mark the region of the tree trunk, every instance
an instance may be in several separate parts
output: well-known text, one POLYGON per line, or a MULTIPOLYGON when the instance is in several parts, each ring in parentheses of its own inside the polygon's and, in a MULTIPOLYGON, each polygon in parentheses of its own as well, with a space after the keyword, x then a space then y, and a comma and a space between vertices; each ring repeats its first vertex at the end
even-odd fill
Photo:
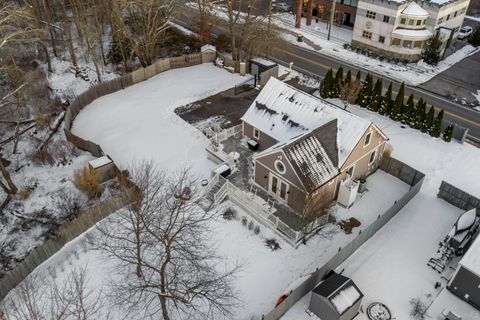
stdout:
POLYGON ((58 54, 56 46, 55 33, 51 20, 51 11, 50 7, 49 0, 43 0, 43 4, 45 11, 46 23, 47 21, 51 44, 53 52, 55 57, 58 57, 58 54))
POLYGON ((10 190, 10 192, 8 193, 15 194, 16 194, 18 190, 14 183, 13 182, 8 171, 4 166, 3 163, 0 157, 0 171, 5 179, 7 183, 10 190))
POLYGON ((66 35, 66 40, 72 64, 76 66, 77 64, 77 59, 73 45, 71 30, 70 22, 68 19, 67 11, 66 6, 66 0, 62 0, 61 2, 63 14, 64 24, 64 28, 66 35))

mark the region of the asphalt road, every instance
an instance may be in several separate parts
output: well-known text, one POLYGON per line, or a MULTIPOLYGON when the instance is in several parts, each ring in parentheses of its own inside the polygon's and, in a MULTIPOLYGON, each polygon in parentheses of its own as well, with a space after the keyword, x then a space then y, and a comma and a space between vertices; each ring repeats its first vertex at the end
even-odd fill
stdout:
MULTIPOLYGON (((295 67, 304 72, 322 79, 326 73, 331 67, 335 70, 342 66, 345 73, 350 69, 353 75, 360 69, 363 75, 369 72, 373 74, 375 78, 382 78, 385 91, 391 81, 395 92, 400 88, 400 83, 384 75, 372 72, 349 64, 330 56, 314 51, 302 48, 286 42, 283 42, 272 45, 271 51, 268 57, 287 67, 292 61, 295 67)), ((423 98, 429 105, 433 105, 437 109, 445 109, 445 119, 469 129, 469 136, 480 142, 480 112, 478 112, 453 102, 423 88, 406 86, 405 90, 407 98, 412 92, 416 99, 423 98)), ((193 9, 182 7, 182 15, 175 21, 183 26, 188 27, 192 16, 196 14, 193 9)), ((229 34, 225 22, 220 21, 217 25, 212 28, 212 33, 217 35, 221 33, 229 34)))

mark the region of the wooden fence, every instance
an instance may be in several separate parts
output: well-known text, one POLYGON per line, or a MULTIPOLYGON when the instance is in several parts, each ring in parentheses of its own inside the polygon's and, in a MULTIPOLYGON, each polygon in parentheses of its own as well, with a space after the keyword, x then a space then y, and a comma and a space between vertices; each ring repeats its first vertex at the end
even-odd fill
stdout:
POLYGON ((66 112, 64 132, 68 141, 80 149, 90 152, 94 156, 99 157, 104 155, 102 148, 94 142, 83 139, 71 132, 72 125, 75 118, 82 109, 96 99, 102 96, 113 93, 126 88, 132 85, 148 79, 167 70, 193 66, 213 61, 215 57, 215 52, 205 52, 163 59, 147 67, 139 69, 129 74, 116 78, 112 80, 103 82, 93 86, 86 91, 75 98, 71 103, 66 112))
POLYGON ((365 229, 360 231, 356 237, 344 247, 340 247, 338 251, 329 261, 319 268, 304 282, 291 293, 286 299, 267 314, 262 316, 262 320, 277 320, 289 310, 294 305, 320 283, 329 272, 337 268, 389 221, 419 192, 423 183, 425 175, 396 159, 384 157, 381 166, 382 170, 386 171, 402 180, 406 179, 411 186, 410 190, 400 199, 394 202, 391 207, 382 214, 378 216, 376 220, 365 229))
POLYGON ((477 208, 480 209, 480 199, 479 199, 464 191, 442 180, 437 196, 442 199, 451 204, 463 210, 469 210, 473 208, 477 208))
MULTIPOLYGON (((101 96, 113 93, 150 78, 167 70, 197 65, 203 63, 212 62, 215 57, 215 53, 209 52, 205 52, 177 57, 163 59, 145 68, 141 68, 129 74, 92 86, 73 100, 66 111, 64 132, 68 141, 80 149, 90 152, 94 156, 99 157, 104 155, 101 146, 92 141, 86 140, 74 134, 71 130, 74 119, 83 108, 101 96)), ((14 288, 41 264, 62 248, 67 243, 86 231, 98 222, 126 205, 128 201, 126 197, 113 197, 101 203, 74 220, 61 226, 57 238, 49 240, 29 253, 25 259, 0 279, 0 301, 4 299, 8 292, 14 288)))
POLYGON ((129 201, 129 197, 123 196, 119 196, 108 199, 102 202, 95 207, 90 209, 79 217, 72 221, 65 224, 60 227, 57 237, 47 241, 28 254, 26 258, 0 279, 0 301, 4 299, 6 295, 29 275, 41 264, 61 249, 68 242, 74 239, 89 229, 97 223, 108 216, 112 213, 127 205, 129 201))

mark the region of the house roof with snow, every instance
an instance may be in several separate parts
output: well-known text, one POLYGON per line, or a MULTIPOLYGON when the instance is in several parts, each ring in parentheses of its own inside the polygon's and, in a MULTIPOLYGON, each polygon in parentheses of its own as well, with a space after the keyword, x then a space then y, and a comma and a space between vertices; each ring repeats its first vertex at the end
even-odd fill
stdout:
POLYGON ((336 119, 297 138, 286 144, 282 148, 288 160, 294 169, 307 190, 313 191, 329 181, 339 173, 338 166, 338 153, 336 143, 336 119))
MULTIPOLYGON (((338 162, 337 167, 341 167, 355 147, 365 132, 372 123, 337 107, 332 104, 303 92, 275 78, 270 79, 244 115, 241 120, 255 127, 276 140, 281 144, 326 124, 337 119, 336 141, 338 162)), ((278 144, 270 148, 279 147, 278 144)), ((326 147, 323 142, 322 147, 326 147)))
POLYGON ((411 2, 402 12, 402 14, 413 16, 424 17, 429 16, 429 12, 428 12, 415 2, 411 2))
MULTIPOLYGON (((480 277, 480 236, 477 235, 476 239, 473 242, 470 247, 458 263, 462 266, 466 269, 480 277)), ((476 211, 478 209, 471 209, 476 211)))
POLYGON ((317 294, 324 297, 329 300, 337 312, 341 315, 345 312, 351 307, 359 300, 364 296, 359 289, 354 283, 351 279, 344 276, 336 273, 332 273, 331 275, 314 288, 313 293, 317 294))
POLYGON ((412 29, 406 29, 398 28, 400 29, 395 29, 392 33, 392 35, 395 35, 404 37, 421 38, 425 38, 433 36, 432 32, 427 29, 414 30, 412 29))

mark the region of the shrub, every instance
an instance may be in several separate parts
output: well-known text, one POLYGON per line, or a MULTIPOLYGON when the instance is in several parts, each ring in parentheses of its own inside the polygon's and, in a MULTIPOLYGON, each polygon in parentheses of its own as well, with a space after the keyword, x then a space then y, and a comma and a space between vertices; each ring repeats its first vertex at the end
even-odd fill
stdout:
POLYGON ((233 208, 229 207, 227 208, 226 208, 222 215, 225 220, 231 220, 236 219, 237 214, 235 210, 233 208))
POLYGON ((52 165, 55 163, 54 159, 52 155, 46 148, 44 149, 37 148, 33 153, 29 155, 29 157, 33 163, 40 165, 46 165, 44 164, 52 165))
POLYGON ((260 232, 260 228, 257 224, 254 229, 254 232, 257 236, 260 232))
POLYGON ((75 171, 74 176, 74 185, 90 199, 96 198, 100 196, 102 192, 101 178, 100 173, 87 167, 82 169, 75 171))
POLYGON ((393 147, 389 144, 386 144, 385 147, 383 154, 383 155, 387 157, 391 157, 393 151, 393 147))
POLYGON ((280 245, 279 244, 276 239, 272 238, 268 239, 266 239, 265 242, 266 246, 272 250, 273 251, 275 251, 281 249, 280 245))
POLYGON ((27 186, 22 189, 18 192, 18 196, 19 196, 21 200, 23 200, 27 199, 34 190, 35 190, 36 186, 36 185, 34 186, 27 186))
POLYGON ((248 228, 249 230, 253 230, 254 226, 254 222, 252 221, 251 220, 248 224, 248 228))
POLYGON ((248 221, 246 217, 242 217, 241 222, 243 226, 247 226, 247 223, 248 221))

